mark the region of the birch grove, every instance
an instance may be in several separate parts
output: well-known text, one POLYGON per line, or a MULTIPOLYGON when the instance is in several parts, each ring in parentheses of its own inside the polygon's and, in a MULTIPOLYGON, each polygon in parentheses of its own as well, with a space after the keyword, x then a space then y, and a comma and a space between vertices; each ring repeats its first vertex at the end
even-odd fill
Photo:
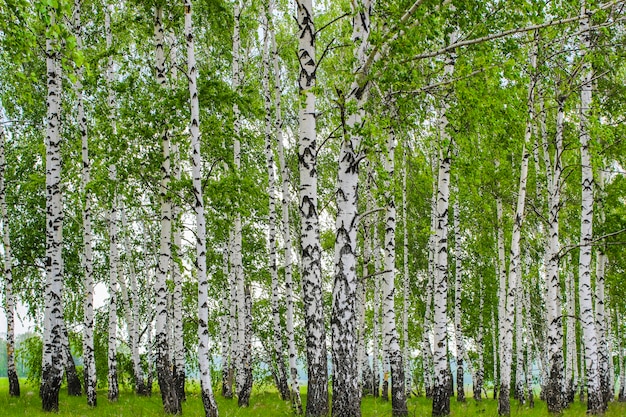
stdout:
POLYGON ((568 417, 584 409, 590 414, 622 415, 626 396, 625 262, 624 76, 623 37, 626 14, 623 1, 589 2, 582 0, 521 4, 354 0, 350 3, 310 1, 150 2, 22 1, 0 0, 0 191, 3 327, 0 372, 6 372, 11 401, 30 413, 29 381, 38 384, 42 409, 49 411, 143 407, 158 379, 159 403, 166 414, 251 415, 264 412, 312 417, 429 414, 436 416, 486 414, 518 415, 545 410, 568 417), (86 400, 66 400, 69 395, 86 395, 86 400))

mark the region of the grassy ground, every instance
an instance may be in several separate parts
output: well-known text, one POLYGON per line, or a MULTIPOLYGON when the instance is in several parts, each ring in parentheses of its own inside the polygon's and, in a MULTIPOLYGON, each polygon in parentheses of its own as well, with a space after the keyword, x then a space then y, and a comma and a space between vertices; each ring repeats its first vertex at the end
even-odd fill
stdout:
MULTIPOLYGON (((59 416, 76 417, 157 417, 165 416, 158 393, 149 398, 143 398, 122 390, 119 401, 111 404, 106 398, 106 391, 98 391, 98 406, 91 410, 86 404, 85 397, 68 397, 65 391, 61 391, 59 416)), ((236 404, 236 400, 226 400, 218 396, 217 399, 220 417, 286 417, 292 415, 289 403, 280 401, 276 392, 264 392, 253 392, 249 409, 239 409, 236 404)), ((38 389, 22 381, 22 397, 11 399, 8 395, 8 384, 6 379, 0 379, 0 417, 27 416, 40 416, 49 415, 41 411, 41 403, 38 397, 38 389)), ((492 400, 483 400, 479 405, 470 398, 465 404, 458 404, 453 397, 451 404, 451 416, 462 417, 468 416, 485 417, 497 417, 497 403, 492 400)), ((391 416, 391 407, 389 403, 370 397, 363 399, 362 407, 363 417, 391 416)), ((183 415, 190 417, 204 417, 201 401, 192 387, 187 400, 183 407, 183 415)), ((533 410, 512 402, 512 416, 537 417, 548 416, 545 403, 539 401, 533 410)), ((431 415, 431 402, 424 398, 410 398, 408 407, 410 416, 425 417, 431 415)), ((611 403, 605 417, 626 417, 626 403, 611 403)), ((563 413, 563 417, 586 417, 585 404, 576 403, 563 413)))

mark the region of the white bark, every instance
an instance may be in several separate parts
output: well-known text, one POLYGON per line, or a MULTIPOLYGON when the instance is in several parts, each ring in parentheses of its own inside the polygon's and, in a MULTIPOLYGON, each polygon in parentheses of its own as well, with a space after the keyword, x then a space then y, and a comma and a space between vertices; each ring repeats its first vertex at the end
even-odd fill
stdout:
POLYGON ((312 0, 297 0, 297 13, 299 48, 298 55, 300 65, 299 84, 300 100, 298 138, 298 151, 300 182, 300 195, 299 208, 301 216, 301 263, 306 335, 308 374, 308 393, 306 411, 307 416, 314 417, 327 415, 329 410, 328 397, 328 377, 326 353, 326 338, 324 326, 324 315, 321 282, 321 247, 319 233, 319 221, 317 203, 317 152, 315 107, 316 63, 315 32, 312 0))
MULTIPOLYGON (((117 170, 115 162, 116 157, 110 154, 111 161, 109 165, 109 180, 111 189, 108 214, 109 238, 109 274, 108 291, 109 295, 108 312, 109 325, 108 330, 108 400, 117 401, 119 393, 117 370, 117 302, 119 263, 118 236, 117 191, 117 170)), ((112 87, 115 78, 113 57, 109 54, 106 73, 107 91, 108 96, 107 100, 112 139, 115 140, 117 133, 115 102, 115 94, 112 87)), ((111 16, 113 9, 113 5, 108 3, 105 13, 105 33, 107 49, 112 49, 111 16)))
MULTIPOLYGON (((380 368, 381 320, 381 284, 379 276, 374 276, 374 292, 373 296, 374 302, 372 307, 373 321, 372 349, 373 353, 373 375, 374 397, 380 396, 381 375, 380 368)), ((379 232, 376 220, 372 227, 372 244, 374 264, 374 273, 381 272, 379 232)))
POLYGON ((409 343, 409 306, 411 297, 409 273, 409 260, 408 256, 409 246, 408 241, 407 208, 407 174, 408 170, 407 161, 407 154, 408 146, 406 143, 403 149, 402 205, 403 241, 403 310, 402 314, 403 350, 403 355, 405 367, 405 388, 407 397, 411 396, 412 382, 412 365, 409 343))
MULTIPOLYGON (((598 359, 601 388, 605 409, 613 398, 613 393, 611 389, 612 384, 610 374, 610 362, 609 335, 610 326, 607 326, 607 321, 610 316, 605 310, 606 301, 605 298, 605 272, 608 262, 608 258, 604 249, 601 245, 596 252, 595 297, 595 311, 596 329, 598 341, 598 359)), ((598 194, 602 194, 604 190, 604 171, 600 168, 597 179, 598 194)), ((605 218, 603 207, 603 199, 601 195, 598 199, 599 222, 604 224, 605 218)))
POLYGON ((194 209, 196 217, 196 262, 198 285, 198 358, 202 400, 206 417, 218 417, 218 411, 212 389, 209 359, 209 334, 208 327, 209 323, 208 306, 209 301, 206 256, 206 223, 202 182, 202 163, 199 122, 199 104, 197 84, 197 73, 194 44, 194 37, 192 17, 192 0, 184 0, 185 18, 185 34, 187 50, 187 74, 190 99, 190 134, 192 154, 192 174, 194 202, 194 209))
MULTIPOLYGON (((171 269, 173 285, 172 304, 173 314, 172 318, 173 350, 173 375, 178 397, 180 401, 186 400, 185 389, 185 381, 186 377, 185 368, 185 353, 183 331, 183 296, 182 292, 183 282, 183 278, 181 270, 181 253, 182 247, 181 220, 181 208, 177 205, 173 205, 172 211, 173 215, 173 247, 171 261, 171 269)), ((174 172, 175 180, 180 182, 182 173, 181 166, 182 159, 180 156, 179 149, 177 144, 172 144, 172 152, 175 156, 176 166, 174 172)))
POLYGON ((282 229, 284 249, 284 263, 286 296, 286 310, 285 315, 286 337, 289 361, 289 374, 290 396, 293 410, 296 415, 302 414, 302 408, 298 378, 297 359, 297 354, 294 331, 294 287, 292 271, 292 244, 290 226, 289 203, 290 198, 289 185, 289 171, 285 160, 283 138, 283 124, 281 108, 282 89, 280 75, 279 57, 274 30, 271 34, 272 66, 274 78, 275 122, 276 139, 282 183, 281 196, 282 218, 282 229))
POLYGON ((269 264, 271 283, 271 297, 273 340, 273 359, 276 384, 282 399, 287 401, 290 397, 284 356, 280 308, 281 298, 279 289, 276 233, 277 218, 276 207, 276 177, 273 146, 274 140, 274 127, 272 109, 272 90, 270 86, 271 69, 270 64, 270 55, 273 51, 272 41, 274 37, 273 16, 274 5, 272 0, 266 0, 265 5, 264 17, 265 25, 263 56, 263 91, 265 111, 265 145, 266 167, 268 175, 268 184, 267 189, 269 205, 268 214, 268 242, 269 264))
MULTIPOLYGON (((574 288, 575 284, 574 279, 574 275, 571 267, 567 267, 567 277, 565 281, 567 315, 566 322, 566 352, 565 375, 565 385, 566 399, 569 403, 573 403, 577 384, 577 369, 578 363, 577 358, 576 335, 576 302, 574 288)), ((567 260, 571 260, 570 255, 567 260)), ((568 261, 568 266, 572 263, 568 261)))
MULTIPOLYGON (((500 320, 504 336, 501 342, 500 391, 499 406, 499 415, 510 415, 510 402, 509 395, 510 391, 513 336, 513 325, 515 310, 515 300, 518 289, 518 284, 521 280, 521 250, 520 246, 521 236, 521 230, 524 218, 527 178, 528 180, 528 168, 530 156, 527 147, 531 139, 534 108, 533 96, 534 92, 534 79, 530 80, 528 89, 527 102, 528 115, 525 130, 520 173, 517 204, 511 240, 511 245, 509 263, 508 288, 506 294, 505 314, 500 320)), ((530 64, 532 70, 536 67, 536 52, 533 48, 531 52, 530 64)))
POLYGON ((464 381, 464 364, 465 348, 463 338, 461 317, 462 313, 461 309, 462 295, 462 278, 463 274, 462 261, 462 249, 461 244, 462 240, 460 226, 460 222, 458 182, 457 176, 455 190, 455 200, 453 208, 453 225, 455 240, 455 289, 454 316, 456 345, 457 381, 457 402, 465 402, 464 381))
MULTIPOLYGON (((166 281, 169 274, 171 251, 172 209, 171 198, 168 194, 171 176, 170 143, 167 128, 161 134, 162 163, 161 168, 162 177, 159 188, 159 194, 161 206, 160 211, 160 221, 159 255, 157 272, 155 282, 155 291, 156 295, 155 306, 156 310, 155 349, 157 373, 165 412, 173 414, 181 413, 181 406, 176 391, 171 370, 171 365, 167 327, 168 312, 167 308, 168 290, 166 281)), ((162 8, 158 7, 155 10, 155 25, 154 30, 156 49, 155 55, 156 69, 156 79, 158 84, 163 90, 166 86, 163 25, 162 24, 162 8)))
POLYGON ((593 308, 593 297, 591 283, 591 241, 593 237, 593 173, 589 148, 590 135, 588 128, 588 117, 592 99, 592 87, 593 71, 589 62, 585 58, 586 51, 591 47, 591 33, 589 29, 589 16, 586 9, 585 0, 581 0, 581 15, 585 16, 580 22, 581 38, 580 42, 583 53, 580 114, 580 131, 579 135, 582 173, 580 250, 579 261, 579 296, 581 323, 583 334, 588 397, 587 412, 593 414, 604 412, 604 402, 602 397, 599 365, 597 332, 593 308))
POLYGON ((7 322, 6 343, 7 365, 7 375, 9 382, 9 395, 18 397, 20 394, 20 386, 15 364, 15 303, 13 291, 13 263, 10 234, 9 219, 6 200, 6 176, 5 139, 5 130, 4 130, 2 109, 0 107, 0 210, 2 218, 2 235, 4 259, 3 258, 4 272, 4 290, 5 312, 7 322))
MULTIPOLYGON (((91 199, 89 187, 90 179, 91 162, 89 156, 89 147, 87 129, 87 120, 85 114, 83 95, 83 67, 78 67, 75 87, 77 101, 76 105, 78 126, 81 139, 82 177, 81 178, 82 214, 83 229, 82 234, 83 240, 82 267, 84 271, 84 288, 83 319, 84 323, 83 350, 84 385, 87 398, 87 404, 92 407, 96 406, 97 402, 95 358, 94 347, 94 309, 93 305, 94 289, 93 254, 91 215, 91 199)), ((78 50, 82 51, 81 0, 75 0, 73 20, 74 30, 78 50)))
MULTIPOLYGON (((42 379, 40 391, 44 411, 58 411, 58 398, 63 372, 61 334, 63 326, 63 307, 62 300, 64 271, 62 255, 63 235, 63 201, 61 183, 61 134, 60 136, 62 79, 59 50, 57 42, 49 36, 46 41, 47 95, 46 164, 46 277, 44 299, 45 304, 44 327, 44 339, 42 369, 42 379)), ((56 11, 50 9, 50 25, 55 25, 56 11)))
POLYGON ((387 154, 383 161, 384 168, 387 174, 385 178, 384 193, 385 201, 387 202, 384 246, 385 250, 385 257, 382 292, 383 328, 385 354, 389 362, 391 381, 392 415, 397 416, 407 415, 405 379, 403 361, 396 324, 395 305, 395 253, 396 223, 395 188, 392 181, 395 173, 395 150, 397 141, 394 130, 390 128, 388 133, 387 148, 387 154))
MULTIPOLYGON (((434 306, 434 344, 435 348, 433 356, 435 380, 433 390, 433 415, 448 415, 450 411, 450 393, 448 387, 451 382, 447 357, 448 345, 447 335, 448 313, 447 308, 448 286, 448 218, 450 191, 451 148, 455 145, 447 130, 448 123, 447 112, 450 106, 448 96, 442 102, 442 107, 439 122, 439 137, 440 149, 438 173, 436 213, 433 302, 434 306)), ((445 80, 450 80, 454 73, 456 54, 452 52, 446 56, 443 76, 445 80)), ((450 43, 455 43, 458 36, 458 30, 454 30, 449 36, 450 43)))

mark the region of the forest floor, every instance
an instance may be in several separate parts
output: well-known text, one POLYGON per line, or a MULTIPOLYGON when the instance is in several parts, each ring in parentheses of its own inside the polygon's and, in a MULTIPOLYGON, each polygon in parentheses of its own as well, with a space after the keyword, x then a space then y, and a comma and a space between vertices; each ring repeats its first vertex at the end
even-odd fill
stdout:
MULTIPOLYGON (((70 417, 161 417, 166 415, 162 410, 161 400, 157 391, 150 397, 139 397, 126 390, 121 389, 119 401, 112 403, 107 400, 106 390, 98 390, 98 406, 93 409, 87 406, 85 397, 68 397, 67 392, 62 389, 59 404, 59 413, 53 416, 70 417)), ((293 415, 289 403, 280 400, 276 392, 267 390, 260 392, 253 392, 249 408, 238 408, 235 400, 227 400, 216 395, 220 417, 288 417, 293 415)), ((6 378, 0 378, 0 417, 27 416, 51 416, 42 411, 37 388, 22 381, 21 389, 22 395, 18 398, 8 397, 8 384, 6 378)), ((464 403, 459 403, 452 397, 451 402, 451 417, 497 417, 497 402, 491 399, 477 403, 470 398, 464 403)), ((391 416, 391 404, 378 398, 366 397, 362 403, 362 417, 391 416)), ((196 390, 191 387, 183 407, 183 415, 189 417, 204 417, 201 400, 196 390)), ((519 405, 512 399, 512 416, 535 417, 549 416, 544 402, 538 400, 534 409, 519 405)), ((422 417, 431 417, 431 401, 423 397, 413 398, 408 403, 409 416, 422 417)), ((626 417, 626 403, 612 402, 604 417, 626 417)), ((585 404, 576 401, 561 417, 586 417, 585 404)), ((303 393, 303 403, 306 397, 303 393)))

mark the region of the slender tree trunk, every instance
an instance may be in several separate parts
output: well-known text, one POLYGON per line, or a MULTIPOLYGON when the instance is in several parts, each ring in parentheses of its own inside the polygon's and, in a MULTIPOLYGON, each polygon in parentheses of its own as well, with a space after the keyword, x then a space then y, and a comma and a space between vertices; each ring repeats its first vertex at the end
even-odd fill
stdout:
POLYGON ((199 103, 197 85, 197 75, 192 17, 192 0, 184 0, 185 20, 185 34, 187 50, 187 74, 190 99, 190 134, 192 154, 192 166, 194 205, 194 209, 196 217, 196 263, 198 283, 198 356, 202 400, 206 417, 218 417, 218 410, 213 393, 209 361, 209 327, 208 305, 209 301, 206 256, 206 223, 202 182, 202 163, 199 122, 199 103))
MULTIPOLYGON (((495 355, 496 349, 495 337, 494 341, 494 400, 497 399, 497 393, 500 389, 501 379, 499 374, 502 364, 505 329, 505 323, 504 319, 506 312, 506 304, 507 282, 504 234, 504 219, 502 201, 501 196, 496 196, 497 226, 497 250, 498 256, 496 266, 499 286, 498 287, 498 338, 497 348, 498 356, 495 355)), ((501 165, 498 159, 495 162, 496 169, 501 165)))
POLYGON ((465 402, 464 379, 464 361, 465 349, 463 339, 461 318, 462 286, 462 276, 463 272, 462 265, 462 256, 459 203, 458 180, 458 176, 456 180, 455 192, 456 196, 453 211, 453 224, 455 240, 455 288, 454 317, 455 327, 457 375, 457 402, 465 402))
MULTIPOLYGON (((333 391, 332 416, 360 416, 360 399, 357 370, 357 326, 355 301, 357 288, 356 261, 358 201, 358 188, 361 133, 357 131, 361 128, 364 116, 363 103, 367 100, 366 85, 360 85, 358 81, 354 81, 346 101, 354 104, 354 109, 347 114, 344 129, 345 133, 340 149, 338 170, 336 202, 337 206, 333 296, 333 306, 331 322, 333 354, 333 391)), ((353 27, 352 40, 355 46, 355 58, 360 69, 365 58, 365 52, 368 45, 370 8, 370 0, 353 2, 353 27)))
MULTIPOLYGON (((60 58, 57 42, 49 36, 46 41, 47 93, 46 166, 46 280, 44 298, 45 303, 43 356, 40 394, 44 411, 58 411, 59 395, 63 372, 62 351, 63 307, 62 300, 64 271, 62 258, 63 202, 61 183, 61 154, 60 150, 61 138, 60 134, 62 81, 60 58)), ((57 10, 49 8, 50 26, 55 24, 57 10)))
POLYGON ((263 90, 265 110, 265 145, 266 167, 268 175, 268 186, 267 190, 269 203, 268 233, 269 265, 271 281, 271 303, 273 323, 273 352, 274 372, 277 388, 282 399, 287 401, 290 396, 284 357, 280 308, 281 300, 279 289, 278 272, 276 248, 276 227, 277 221, 275 195, 276 191, 276 177, 273 145, 274 141, 271 88, 270 83, 271 68, 270 63, 270 55, 272 51, 273 27, 273 13, 274 5, 272 0, 266 0, 264 14, 265 28, 263 54, 263 90))
MULTIPOLYGON (((618 357, 617 357, 619 368, 619 383, 618 402, 626 402, 626 358, 624 354, 623 340, 623 336, 620 324, 616 328, 617 333, 616 334, 618 350, 618 357)), ((616 319, 618 318, 616 310, 616 319)), ((617 324, 620 321, 616 320, 617 324)))
MULTIPOLYGON (((534 344, 531 337, 525 341, 526 355, 526 383, 528 395, 528 406, 534 409, 533 375, 532 371, 534 363, 533 358, 533 352, 532 348, 534 344)), ((524 312, 523 316, 523 320, 528 334, 533 335, 530 307, 530 296, 528 291, 522 291, 523 303, 523 308, 524 312)))
POLYGON ((222 340, 222 361, 221 365, 222 373, 222 382, 221 395, 225 398, 231 399, 233 395, 234 365, 234 357, 236 354, 236 310, 235 289, 234 278, 231 272, 230 265, 230 233, 223 245, 222 262, 222 272, 228 291, 224 291, 222 295, 222 318, 221 322, 222 340))
POLYGON ((396 214, 394 186, 392 181, 395 173, 395 151, 397 140, 394 131, 391 127, 388 134, 387 155, 384 161, 384 167, 387 175, 385 182, 385 199, 387 203, 386 212, 385 241, 385 258, 383 280, 383 300, 382 304, 383 314, 384 342, 391 372, 391 384, 392 416, 407 416, 406 394, 404 368, 403 360, 396 323, 395 310, 395 262, 396 214))
MULTIPOLYGON (((135 266, 133 258, 133 251, 128 233, 126 233, 124 239, 124 248, 128 261, 128 265, 130 290, 127 295, 128 305, 126 306, 128 313, 128 328, 132 362, 135 393, 139 395, 146 395, 145 383, 139 350, 140 342, 140 327, 138 287, 135 266)), ((126 211, 122 208, 121 213, 122 229, 128 231, 126 211)))
MULTIPOLYGON (((447 131, 448 122, 447 113, 450 106, 449 97, 449 91, 443 101, 439 124, 439 139, 441 148, 439 158, 436 210, 435 246, 434 269, 434 291, 433 295, 434 315, 434 343, 435 349, 433 357, 435 378, 433 390, 433 401, 432 412, 433 416, 442 416, 450 414, 450 386, 452 376, 449 370, 447 330, 448 318, 447 306, 448 290, 448 218, 450 191, 451 152, 454 145, 454 140, 447 131)), ((445 56, 444 79, 450 79, 454 73, 456 54, 454 51, 445 56)), ((449 36, 450 44, 455 43, 458 36, 458 30, 454 30, 449 36)))
MULTIPOLYGON (((170 359, 167 326, 168 313, 167 308, 168 290, 166 281, 169 274, 171 251, 172 205, 168 192, 171 174, 170 153, 170 142, 168 132, 164 129, 161 143, 163 158, 161 168, 162 176, 159 191, 161 206, 161 222, 159 258, 155 284, 156 300, 155 304, 156 312, 156 321, 155 348, 157 373, 162 400, 165 412, 169 414, 178 414, 182 412, 180 400, 177 395, 172 374, 172 363, 170 359)), ((163 26, 162 25, 162 8, 157 7, 155 11, 156 72, 157 82, 163 89, 166 85, 163 26)))
POLYGON ((515 335, 516 361, 515 384, 515 390, 518 402, 522 405, 526 403, 526 397, 525 392, 526 384, 526 380, 524 372, 524 364, 525 364, 523 340, 523 322, 522 318, 523 312, 523 306, 521 297, 523 296, 523 291, 522 282, 520 281, 520 285, 516 292, 515 299, 515 335))
POLYGON ((305 317, 308 375, 308 392, 306 410, 307 417, 327 416, 329 409, 327 360, 323 302, 322 298, 321 251, 317 202, 317 150, 315 110, 315 95, 314 88, 316 84, 315 33, 312 0, 297 0, 297 13, 299 48, 298 56, 300 64, 299 89, 301 106, 299 111, 298 148, 300 196, 299 208, 301 217, 301 260, 303 295, 305 317))
POLYGON ((63 362, 67 384, 68 392, 68 396, 80 396, 82 393, 82 389, 74 361, 72 356, 67 328, 64 323, 62 331, 62 338, 63 362))
MULTIPOLYGON (((610 364, 611 359, 609 345, 609 326, 607 326, 607 322, 610 315, 605 310, 605 271, 608 260, 604 247, 599 246, 596 252, 595 297, 595 315, 598 346, 598 351, 599 375, 603 400, 603 411, 606 411, 608 404, 614 397, 611 387, 610 364)), ((598 217, 600 224, 604 223, 604 219, 603 200, 602 196, 604 188, 604 174, 601 168, 598 174, 597 181, 598 193, 600 196, 597 203, 599 216, 598 217)))
MULTIPOLYGON (((173 313, 172 317, 173 325, 173 377, 179 401, 186 401, 185 386, 186 375, 185 368, 185 352, 183 332, 183 279, 181 271, 181 263, 182 261, 180 257, 182 248, 181 220, 181 207, 174 205, 172 210, 174 222, 173 227, 173 240, 174 244, 172 254, 171 261, 173 288, 172 301, 173 313)), ((180 182, 182 173, 181 166, 181 160, 178 145, 176 144, 172 146, 173 153, 176 157, 175 179, 180 182)))
POLYGON ((478 294, 479 300, 479 317, 478 330, 476 339, 477 359, 476 370, 473 382, 473 396, 475 401, 480 402, 482 399, 482 392, 484 384, 484 316, 483 312, 484 308, 483 285, 483 278, 482 274, 479 274, 479 290, 478 294))
MULTIPOLYGON (((95 358, 94 347, 94 309, 93 305, 94 287, 93 254, 91 216, 91 201, 89 188, 91 163, 89 156, 89 150, 87 130, 87 120, 85 115, 83 95, 83 67, 78 67, 75 88, 77 99, 77 116, 79 131, 81 139, 82 173, 81 183, 83 235, 83 244, 82 265, 84 272, 84 289, 83 318, 84 324, 83 347, 83 369, 84 383, 88 406, 95 407, 97 403, 95 358)), ((73 17, 74 31, 78 50, 82 50, 81 0, 75 0, 73 17)))
MULTIPOLYGON (((567 277, 565 282, 567 306, 566 333, 567 359, 565 384, 566 382, 566 399, 568 403, 573 403, 576 390, 577 378, 577 367, 578 365, 576 343, 576 313, 575 284, 573 271, 568 267, 567 277)), ((567 265, 571 265, 570 261, 567 265)))
POLYGON ((289 362, 289 374, 290 396, 293 410, 296 415, 302 415, 302 408, 298 378, 297 359, 297 354, 294 331, 294 288, 292 269, 293 265, 292 254, 292 244, 290 226, 289 203, 290 198, 289 185, 289 170, 285 160, 283 138, 283 122, 281 110, 282 87, 280 77, 279 56, 274 31, 271 31, 272 65, 273 65, 275 100, 275 120, 276 138, 282 182, 282 227, 284 250, 284 262, 286 297, 286 309, 285 320, 289 362))
POLYGON ((406 397, 411 397, 412 381, 412 375, 411 356, 409 342, 409 306, 411 297, 409 273, 409 261, 408 256, 409 246, 408 242, 407 209, 407 173, 408 169, 407 162, 407 155, 408 145, 403 146, 403 165, 402 200, 403 243, 403 309, 402 318, 403 340, 403 355, 405 362, 405 387, 406 397))
MULTIPOLYGON (((247 342, 248 338, 246 320, 246 285, 243 267, 242 250, 242 223, 240 211, 237 210, 233 224, 233 241, 231 259, 236 286, 237 326, 237 340, 238 346, 235 364, 236 368, 236 386, 239 407, 247 407, 249 403, 250 392, 248 388, 248 381, 252 381, 251 374, 252 370, 251 357, 251 351, 247 342)), ((234 5, 234 21, 232 55, 232 89, 239 94, 241 81, 240 56, 240 34, 241 2, 237 0, 234 5)), ((233 105, 234 119, 233 124, 233 156, 236 175, 240 175, 241 161, 240 122, 240 111, 236 101, 233 105)))
POLYGON ((580 20, 581 40, 581 46, 583 53, 580 118, 580 147, 582 174, 580 251, 579 260, 579 296, 581 321, 585 351, 585 363, 588 395, 587 410, 588 414, 601 414, 604 408, 599 370, 599 352, 597 334, 593 309, 593 297, 591 283, 591 258, 593 231, 593 173, 589 148, 590 135, 588 128, 588 118, 592 97, 592 89, 593 71, 590 63, 586 60, 584 55, 591 45, 591 32, 589 28, 589 16, 586 9, 585 0, 581 0, 581 15, 586 17, 580 20))
POLYGON ((497 356, 498 348, 496 330, 496 326, 495 315, 493 309, 491 311, 492 345, 493 351, 492 350, 493 364, 494 385, 493 394, 493 399, 496 400, 497 398, 498 386, 498 382, 497 378, 498 374, 498 354, 497 356))
MULTIPOLYGON (((12 269, 13 261, 12 257, 9 222, 6 200, 6 181, 5 176, 6 172, 5 143, 5 135, 4 126, 0 123, 0 209, 2 216, 4 257, 3 261, 4 267, 4 287, 5 313, 7 320, 7 336, 6 340, 7 358, 7 373, 9 384, 9 395, 13 397, 20 397, 20 386, 15 364, 15 329, 14 325, 15 313, 15 302, 13 292, 13 286, 12 269)), ((0 120, 3 119, 1 111, 0 113, 0 120)))
MULTIPOLYGON (((431 398, 434 384, 433 376, 433 352, 431 346, 430 337, 432 329, 433 305, 432 307, 435 271, 435 251, 436 247, 435 233, 437 213, 436 209, 437 195, 436 183, 433 188, 433 193, 431 199, 431 223, 428 247, 428 271, 425 295, 425 312, 423 321, 422 340, 422 349, 424 353, 423 364, 423 373, 425 388, 425 394, 427 398, 431 398)), ((435 165, 435 157, 433 157, 433 165, 435 165)), ((433 178, 435 176, 433 169, 433 178)))
MULTIPOLYGON (((500 387, 499 406, 498 411, 500 415, 510 415, 510 392, 513 334, 513 323, 515 311, 515 299, 517 295, 518 285, 521 281, 521 252, 520 247, 522 223, 524 219, 526 188, 530 155, 527 149, 527 145, 531 139, 534 108, 534 76, 529 83, 527 100, 528 116, 526 125, 521 165, 517 204, 511 240, 510 259, 505 315, 500 319, 504 335, 501 348, 500 387)), ((536 49, 531 50, 530 64, 533 71, 536 67, 536 49)))
MULTIPOLYGON (((108 313, 109 326, 108 331, 108 400, 117 402, 119 395, 117 368, 117 303, 119 260, 118 242, 117 185, 117 170, 115 162, 115 158, 112 154, 109 166, 110 206, 108 214, 109 238, 109 281, 108 290, 109 294, 108 313)), ((115 102, 115 95, 112 86, 115 79, 113 57, 109 54, 106 73, 107 92, 108 96, 107 101, 112 139, 115 140, 117 133, 115 102)), ((113 11, 113 5, 108 3, 105 13, 105 28, 106 44, 108 49, 112 49, 111 15, 113 11)), ((109 146, 109 153, 113 150, 109 146)))
MULTIPOLYGON (((434 355, 434 372, 435 378, 433 390, 433 407, 432 412, 433 416, 444 416, 450 414, 450 401, 449 380, 451 376, 449 373, 447 355, 448 351, 447 330, 448 259, 448 250, 447 243, 450 170, 451 160, 449 154, 440 158, 437 193, 437 219, 434 294, 434 344, 435 348, 434 355)), ((445 129, 447 120, 444 112, 441 118, 440 126, 442 138, 446 136, 445 129)))

